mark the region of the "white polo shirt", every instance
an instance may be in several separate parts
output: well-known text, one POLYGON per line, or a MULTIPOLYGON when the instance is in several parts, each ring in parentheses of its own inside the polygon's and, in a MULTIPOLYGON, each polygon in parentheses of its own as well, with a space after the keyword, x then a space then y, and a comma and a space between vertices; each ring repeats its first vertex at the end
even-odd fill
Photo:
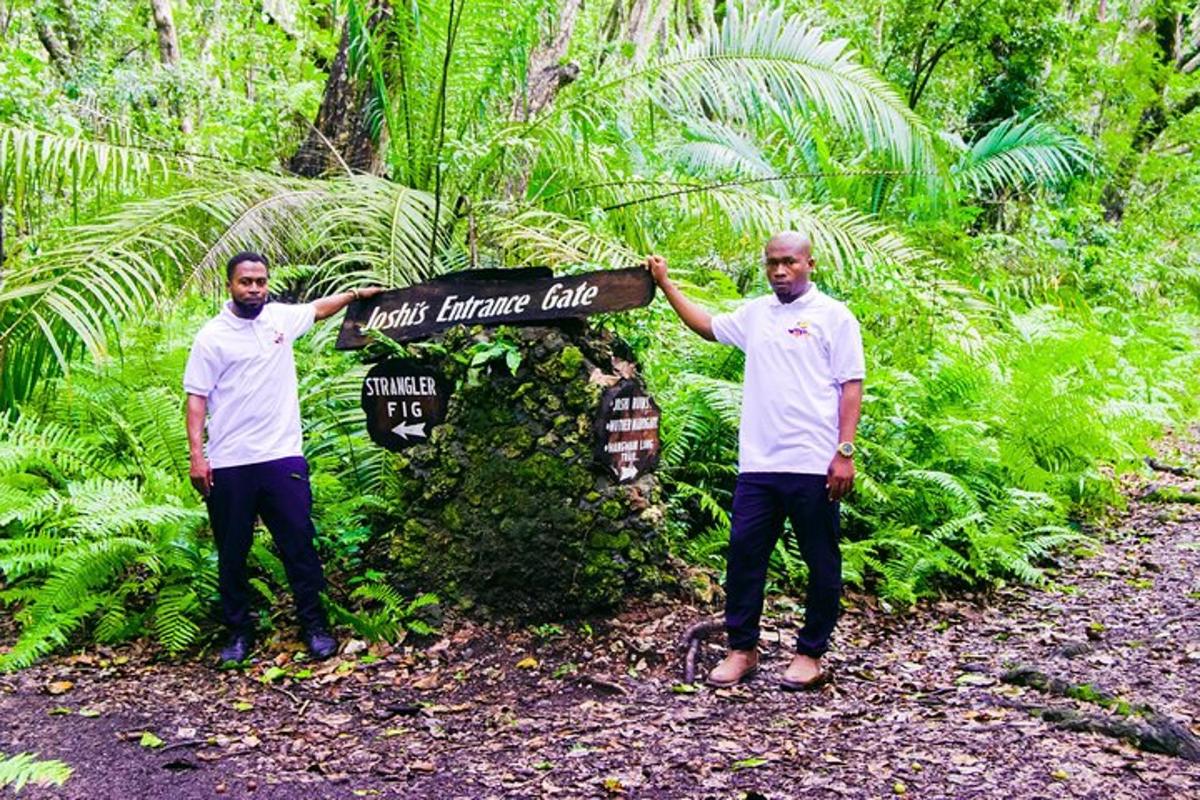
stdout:
POLYGON ((743 400, 739 436, 739 472, 779 472, 826 475, 838 443, 839 406, 843 382, 865 378, 865 364, 859 323, 844 304, 822 293, 814 284, 800 297, 785 305, 773 293, 745 303, 732 313, 713 316, 712 327, 717 341, 737 346, 746 353, 743 400))
POLYGON ((244 319, 233 313, 231 300, 219 314, 204 325, 196 336, 182 380, 186 392, 207 398, 207 456, 213 469, 265 462, 303 454, 297 383, 292 342, 313 327, 316 312, 312 304, 294 305, 268 302, 255 320, 244 319))

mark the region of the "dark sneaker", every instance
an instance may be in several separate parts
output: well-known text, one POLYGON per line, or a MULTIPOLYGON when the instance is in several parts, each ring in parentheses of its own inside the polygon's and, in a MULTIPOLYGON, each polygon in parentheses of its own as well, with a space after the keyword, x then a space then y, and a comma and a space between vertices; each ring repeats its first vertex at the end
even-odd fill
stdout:
POLYGON ((245 633, 234 633, 230 638, 225 647, 220 651, 219 660, 222 665, 228 662, 240 663, 247 660, 250 656, 254 647, 253 637, 245 633))
POLYGON ((308 649, 310 656, 315 660, 324 660, 336 654, 338 650, 338 641, 327 631, 323 629, 312 629, 304 634, 304 642, 308 649))

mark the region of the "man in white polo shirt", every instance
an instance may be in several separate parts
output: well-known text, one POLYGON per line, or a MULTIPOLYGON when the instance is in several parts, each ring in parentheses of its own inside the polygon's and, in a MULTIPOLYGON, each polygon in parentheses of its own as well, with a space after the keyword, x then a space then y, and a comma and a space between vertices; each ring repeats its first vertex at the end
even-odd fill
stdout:
POLYGON ((772 236, 764 251, 765 272, 773 293, 744 303, 735 312, 714 316, 686 298, 669 278, 665 259, 649 256, 646 265, 682 322, 703 338, 736 346, 746 353, 743 402, 739 438, 739 472, 734 496, 731 537, 727 566, 725 621, 730 651, 708 677, 710 685, 732 686, 756 673, 758 662, 757 643, 769 557, 783 531, 784 518, 789 519, 809 572, 805 623, 796 640, 796 654, 780 681, 785 690, 817 688, 828 679, 820 664, 838 617, 841 588, 841 560, 839 546, 839 500, 854 486, 854 440, 860 413, 865 366, 859 324, 846 305, 822 293, 809 279, 814 266, 809 239, 791 231, 772 236))
POLYGON ((316 322, 335 314, 355 298, 374 296, 382 288, 353 289, 298 306, 268 301, 268 267, 260 254, 242 251, 226 264, 230 302, 197 333, 182 380, 186 393, 191 482, 205 498, 218 552, 219 587, 223 616, 231 637, 220 655, 221 662, 246 660, 253 648, 255 631, 250 611, 246 561, 252 542, 255 517, 261 517, 270 531, 288 574, 305 643, 312 655, 320 660, 336 653, 338 643, 329 633, 319 596, 325 585, 321 563, 313 544, 312 499, 307 462, 303 456, 297 382, 292 343, 316 322))

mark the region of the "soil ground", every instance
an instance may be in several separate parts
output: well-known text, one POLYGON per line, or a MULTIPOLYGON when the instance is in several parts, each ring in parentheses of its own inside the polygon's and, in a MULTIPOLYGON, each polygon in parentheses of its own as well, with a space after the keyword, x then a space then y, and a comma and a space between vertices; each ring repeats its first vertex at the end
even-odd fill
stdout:
MULTIPOLYGON (((219 672, 200 662, 164 662, 140 647, 92 650, 49 660, 20 673, 0 676, 0 753, 32 752, 68 763, 75 771, 63 788, 25 788, 22 798, 468 798, 517 797, 744 798, 1200 798, 1200 762, 1142 751, 1115 737, 1062 730, 1033 712, 1039 708, 1066 708, 1113 719, 1142 703, 1197 733, 1200 702, 1200 505, 1139 501, 1155 485, 1193 489, 1194 479, 1149 472, 1125 482, 1130 505, 1085 547, 1062 557, 1050 584, 931 602, 902 615, 888 613, 869 597, 851 594, 828 659, 836 680, 819 691, 795 694, 778 689, 797 610, 785 601, 773 602, 765 627, 762 670, 751 682, 730 691, 682 685, 681 632, 712 610, 673 601, 645 603, 592 625, 505 630, 457 621, 430 645, 380 648, 352 642, 341 657, 316 665, 296 661, 294 644, 268 643, 248 671, 219 672), (1006 684, 999 676, 1018 663, 1081 686, 1073 700, 1006 684), (1104 691, 1129 703, 1104 708, 1094 700, 1104 691)), ((1185 441, 1164 443, 1160 458, 1175 464, 1200 464, 1195 432, 1185 441)), ((701 650, 702 670, 720 658, 719 641, 701 650)))

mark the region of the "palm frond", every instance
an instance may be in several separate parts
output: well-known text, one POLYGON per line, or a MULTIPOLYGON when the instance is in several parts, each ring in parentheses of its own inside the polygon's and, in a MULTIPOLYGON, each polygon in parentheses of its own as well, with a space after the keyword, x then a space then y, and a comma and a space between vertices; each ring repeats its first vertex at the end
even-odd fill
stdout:
POLYGON ((325 200, 315 212, 296 220, 297 224, 307 226, 312 242, 321 244, 317 251, 325 256, 319 262, 317 289, 333 290, 335 283, 354 280, 375 282, 385 286, 398 287, 418 282, 434 273, 429 257, 429 243, 433 234, 435 201, 431 194, 372 176, 358 175, 327 182, 325 200))
POLYGON ((65 228, 35 255, 19 261, 9 271, 0 294, 0 351, 21 337, 46 337, 60 355, 66 352, 70 333, 95 355, 106 351, 108 324, 142 314, 155 304, 164 289, 179 285, 188 268, 207 250, 207 242, 234 223, 243 211, 279 189, 279 182, 266 176, 243 176, 243 180, 215 181, 153 199, 127 203, 91 221, 65 228))
POLYGON ((122 193, 160 182, 173 173, 188 173, 195 169, 197 157, 152 149, 129 142, 112 142, 41 130, 36 128, 0 123, 0 184, 17 196, 43 188, 72 185, 82 191, 94 191, 104 186, 114 193, 122 193))
MULTIPOLYGON (((701 119, 693 121, 688 127, 684 140, 668 149, 665 155, 668 160, 678 165, 686 175, 719 178, 724 177, 770 179, 778 176, 778 172, 764 153, 749 136, 729 125, 714 121, 701 119)), ((779 195, 785 187, 782 183, 767 180, 763 185, 766 191, 779 195)))
POLYGON ((641 260, 637 253, 621 242, 577 220, 535 207, 495 203, 480 206, 479 232, 482 239, 495 245, 503 255, 504 263, 512 266, 531 265, 551 266, 588 264, 615 267, 631 266, 641 260))
POLYGON ((896 267, 929 258, 922 251, 908 243, 900 233, 883 221, 858 211, 827 204, 788 203, 739 181, 724 183, 698 183, 680 184, 676 189, 658 191, 626 201, 625 205, 679 203, 686 212, 684 219, 691 215, 711 215, 724 219, 734 231, 751 239, 761 240, 781 230, 797 230, 809 237, 822 266, 829 265, 848 282, 871 282, 896 277, 896 267))
POLYGON ((768 102, 807 109, 810 116, 827 118, 843 130, 860 137, 865 146, 887 153, 895 162, 917 171, 936 171, 928 129, 887 82, 857 61, 845 40, 825 38, 825 31, 785 12, 782 7, 767 7, 756 11, 743 4, 730 4, 721 26, 709 26, 695 41, 684 44, 642 67, 635 67, 577 93, 560 111, 593 101, 592 97, 615 91, 648 95, 673 112, 696 118, 746 119, 768 102))
POLYGON ((1020 190, 1040 186, 1052 186, 1089 169, 1092 159, 1089 151, 1081 140, 1063 133, 1033 117, 1025 118, 1013 117, 997 124, 967 148, 952 169, 953 178, 960 187, 967 188, 978 196, 1007 188, 1020 190))

